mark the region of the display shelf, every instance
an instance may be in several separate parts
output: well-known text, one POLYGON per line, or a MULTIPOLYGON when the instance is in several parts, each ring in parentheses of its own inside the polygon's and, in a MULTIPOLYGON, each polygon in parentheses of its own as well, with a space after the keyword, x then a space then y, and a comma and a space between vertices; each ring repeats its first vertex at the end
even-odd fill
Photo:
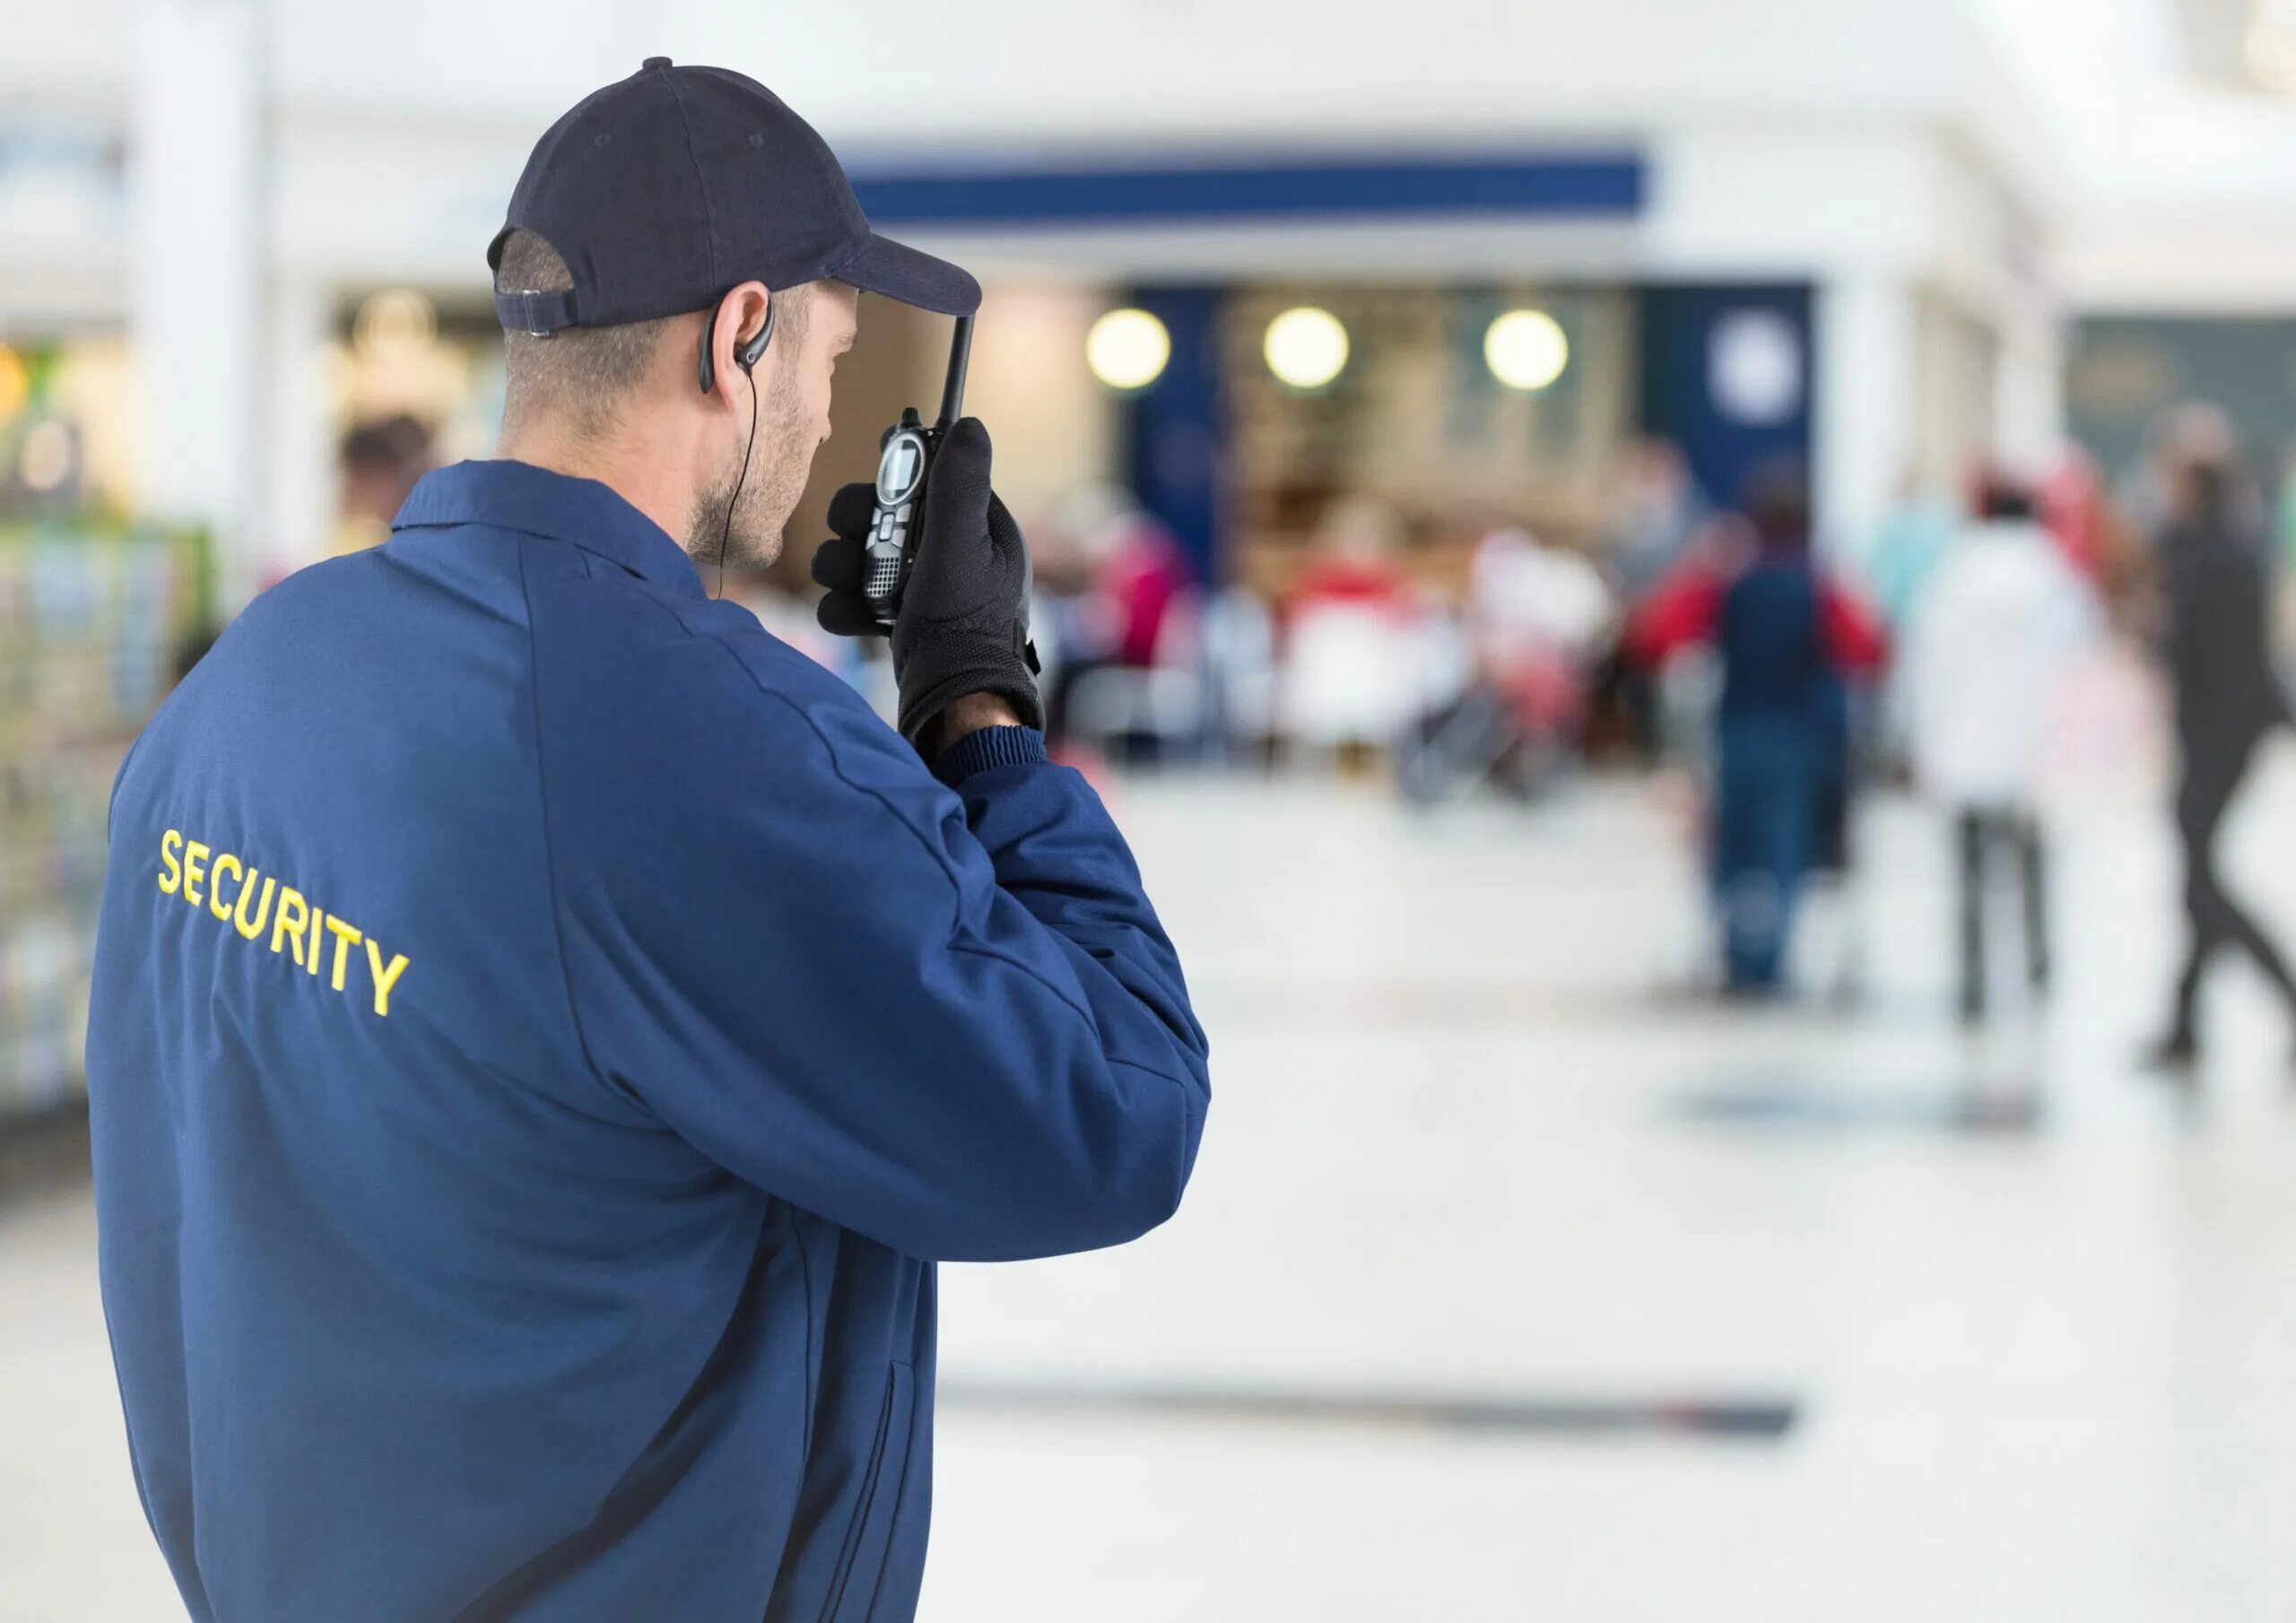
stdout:
POLYGON ((144 526, 62 519, 0 524, 0 1127, 51 1112, 85 1091, 82 1069, 95 919, 102 886, 109 790, 121 758, 173 681, 179 652, 208 620, 208 551, 200 537, 144 526))

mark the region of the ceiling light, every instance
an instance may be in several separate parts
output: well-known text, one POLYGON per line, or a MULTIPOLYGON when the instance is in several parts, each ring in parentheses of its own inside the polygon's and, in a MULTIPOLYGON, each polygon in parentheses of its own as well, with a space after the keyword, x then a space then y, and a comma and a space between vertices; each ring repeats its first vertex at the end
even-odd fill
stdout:
POLYGON ((1170 355, 1170 340, 1165 325, 1152 314, 1139 308, 1119 308, 1102 315, 1091 326, 1086 338, 1086 358, 1091 373, 1109 388, 1127 392, 1144 389, 1163 373, 1170 355))
POLYGON ((1351 345, 1346 327, 1331 312, 1316 307, 1297 307, 1277 316, 1267 327, 1263 349, 1267 365, 1278 379, 1294 389, 1308 390, 1321 388, 1335 378, 1347 364, 1351 345))
POLYGON ((1486 332, 1483 349, 1486 362, 1494 377, 1509 389, 1535 393, 1553 385, 1567 368, 1570 352, 1569 340, 1560 324, 1543 309, 1523 308, 1508 311, 1492 321, 1486 332))

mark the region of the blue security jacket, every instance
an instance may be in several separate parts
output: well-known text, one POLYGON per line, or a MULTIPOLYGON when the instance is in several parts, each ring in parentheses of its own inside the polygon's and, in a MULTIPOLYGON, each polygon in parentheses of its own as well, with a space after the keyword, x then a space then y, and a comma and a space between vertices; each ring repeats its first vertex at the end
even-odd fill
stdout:
POLYGON ((104 1298, 144 1506, 195 1618, 227 1623, 905 1619, 914 1614, 927 1539, 936 1260, 1025 1258, 1122 1243, 1170 1215, 1191 1171, 1208 1098, 1205 1040, 1127 848, 1089 788, 1020 728, 974 733, 931 772, 848 688, 704 592, 682 549, 605 487, 508 462, 462 464, 425 480, 382 549, 306 569, 257 599, 172 697, 134 748, 116 786, 88 1046, 104 1298))

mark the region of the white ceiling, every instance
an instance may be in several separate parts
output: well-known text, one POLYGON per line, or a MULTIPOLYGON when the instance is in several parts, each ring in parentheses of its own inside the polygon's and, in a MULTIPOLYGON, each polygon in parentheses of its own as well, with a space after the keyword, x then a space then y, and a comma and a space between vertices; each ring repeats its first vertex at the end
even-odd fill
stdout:
POLYGON ((2114 214, 2168 219, 2250 207, 2277 221, 2296 224, 2296 100, 2264 92, 2249 83, 2239 65, 2251 0, 1963 0, 2005 55, 2065 157, 2072 195, 2061 201, 2076 218, 2114 214))
MULTIPOLYGON (((1841 133, 1886 120, 1944 127, 1980 154, 2063 246, 2076 300, 2116 288, 2240 285, 2245 299, 2296 299, 2296 98, 2257 91, 2239 67, 2251 5, 2296 0, 1414 0, 1408 22, 1365 29, 1320 0, 1004 0, 909 8, 890 51, 882 15, 862 7, 730 6, 722 0, 396 0, 380 11, 325 0, 261 0, 274 110, 306 127, 385 128, 518 144, 536 120, 652 51, 752 64, 770 82, 804 83, 806 108, 839 143, 925 148, 1002 141, 1463 140, 1559 132, 1654 139, 1737 127, 1841 133)), ((135 0, 0 0, 0 122, 82 105, 117 116, 126 98, 121 48, 135 0)))

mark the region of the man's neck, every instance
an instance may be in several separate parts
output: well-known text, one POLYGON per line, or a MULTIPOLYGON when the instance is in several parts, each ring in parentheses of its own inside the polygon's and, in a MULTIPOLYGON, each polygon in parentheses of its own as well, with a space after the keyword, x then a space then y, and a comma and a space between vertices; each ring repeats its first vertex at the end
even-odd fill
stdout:
POLYGON ((665 469, 674 465, 665 447, 619 441, 579 439, 541 430, 504 436, 496 455, 570 477, 588 479, 607 486, 683 547, 693 502, 689 488, 674 476, 665 476, 665 469))

